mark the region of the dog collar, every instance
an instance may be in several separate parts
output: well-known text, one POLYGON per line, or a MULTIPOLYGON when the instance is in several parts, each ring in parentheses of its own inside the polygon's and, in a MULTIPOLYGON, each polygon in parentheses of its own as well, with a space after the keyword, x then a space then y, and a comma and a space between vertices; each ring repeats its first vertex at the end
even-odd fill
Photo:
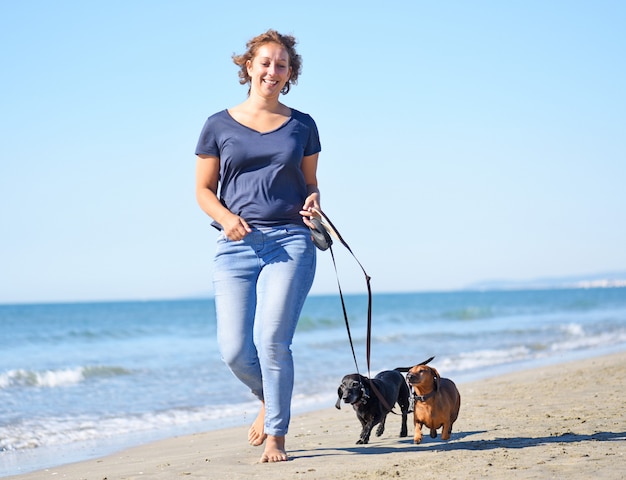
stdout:
POLYGON ((366 404, 369 398, 370 398, 369 393, 364 385, 361 382, 361 397, 354 403, 357 404, 366 404))
POLYGON ((413 397, 415 401, 424 402, 429 399, 433 397, 436 393, 436 391, 434 390, 429 393, 425 395, 418 395, 414 393, 413 396, 413 397))

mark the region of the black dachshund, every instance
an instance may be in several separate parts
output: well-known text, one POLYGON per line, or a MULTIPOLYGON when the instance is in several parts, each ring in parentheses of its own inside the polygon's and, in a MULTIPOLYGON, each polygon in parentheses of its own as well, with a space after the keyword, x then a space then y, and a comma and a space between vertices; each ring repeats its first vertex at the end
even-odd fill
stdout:
POLYGON ((384 431, 386 418, 396 403, 400 406, 402 418, 400 437, 407 437, 407 417, 409 409, 410 392, 404 377, 399 371, 382 371, 371 380, 364 376, 357 374, 349 374, 344 376, 338 390, 338 399, 335 406, 340 409, 341 400, 352 405, 362 426, 362 430, 357 444, 368 444, 372 429, 379 423, 375 436, 381 436, 384 431))

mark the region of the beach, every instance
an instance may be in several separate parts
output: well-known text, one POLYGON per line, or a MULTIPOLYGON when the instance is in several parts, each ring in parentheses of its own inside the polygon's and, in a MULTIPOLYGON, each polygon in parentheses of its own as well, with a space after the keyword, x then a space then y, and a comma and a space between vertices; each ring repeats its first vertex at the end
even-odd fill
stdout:
POLYGON ((409 437, 399 438, 400 416, 390 415, 382 437, 372 436, 368 445, 355 445, 361 428, 350 406, 338 410, 333 407, 296 416, 292 420, 286 446, 291 460, 278 464, 258 464, 261 448, 247 445, 247 426, 176 437, 121 451, 110 456, 9 477, 18 480, 63 479, 110 480, 196 478, 201 479, 240 479, 271 478, 275 480, 352 479, 388 478, 403 479, 519 478, 626 479, 626 383, 626 351, 603 356, 515 372, 496 377, 458 385, 462 398, 461 410, 449 442, 430 438, 424 427, 424 440, 418 446, 412 443, 412 425, 409 421, 409 437))

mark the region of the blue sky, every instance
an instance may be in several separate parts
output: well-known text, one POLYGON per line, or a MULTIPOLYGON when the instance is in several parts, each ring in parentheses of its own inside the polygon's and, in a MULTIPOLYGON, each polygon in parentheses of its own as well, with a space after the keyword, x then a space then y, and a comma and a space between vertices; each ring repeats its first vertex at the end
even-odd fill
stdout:
MULTIPOLYGON (((283 100, 286 104, 312 115, 318 123, 323 146, 318 173, 324 208, 371 276, 374 292, 459 289, 478 281, 501 278, 514 280, 626 270, 626 3, 619 1, 422 1, 285 3, 133 0, 100 2, 27 0, 0 4, 0 225, 0 303, 170 298, 210 293, 211 266, 216 234, 194 200, 195 143, 206 116, 243 101, 248 88, 239 85, 231 54, 243 52, 247 39, 271 27, 297 36, 304 67, 299 83, 283 100)), ((344 250, 336 247, 341 281, 346 292, 365 292, 362 273, 344 250)), ((337 292, 329 252, 319 254, 314 294, 337 292)))

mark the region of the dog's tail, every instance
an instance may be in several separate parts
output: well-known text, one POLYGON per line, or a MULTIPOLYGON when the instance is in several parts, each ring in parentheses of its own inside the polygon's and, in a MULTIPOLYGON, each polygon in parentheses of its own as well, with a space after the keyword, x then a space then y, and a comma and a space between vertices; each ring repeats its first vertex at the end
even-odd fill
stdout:
MULTIPOLYGON (((395 370, 401 372, 407 372, 413 367, 398 367, 393 370, 395 370)), ((432 361, 435 357, 434 355, 426 360, 416 365, 426 365, 432 361)))

